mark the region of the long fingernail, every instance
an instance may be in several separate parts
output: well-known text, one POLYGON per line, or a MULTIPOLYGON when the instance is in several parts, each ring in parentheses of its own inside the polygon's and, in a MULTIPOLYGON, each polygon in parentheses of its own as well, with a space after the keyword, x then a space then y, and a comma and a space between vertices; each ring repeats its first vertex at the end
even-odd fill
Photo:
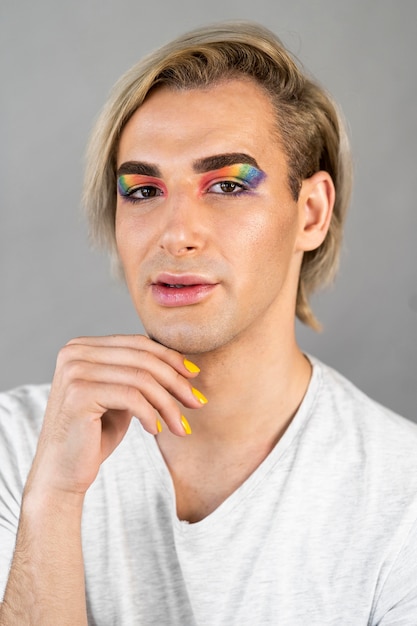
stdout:
POLYGON ((162 431, 162 425, 159 419, 156 422, 157 429, 158 433, 161 433, 162 431))
POLYGON ((192 433, 191 427, 190 426, 187 420, 184 416, 181 416, 181 422, 185 431, 187 435, 191 435, 192 433))
POLYGON ((195 364, 187 359, 184 359, 184 365, 189 372, 192 373, 196 373, 200 372, 200 368, 195 364))
POLYGON ((195 397, 199 400, 201 404, 206 404, 208 401, 206 397, 198 390, 196 388, 192 387, 192 392, 195 397))

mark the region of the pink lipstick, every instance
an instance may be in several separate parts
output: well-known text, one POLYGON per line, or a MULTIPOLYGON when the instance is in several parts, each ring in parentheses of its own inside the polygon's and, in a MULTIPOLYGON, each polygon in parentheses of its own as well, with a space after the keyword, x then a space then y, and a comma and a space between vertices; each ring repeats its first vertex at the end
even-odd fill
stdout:
POLYGON ((174 307, 187 306, 200 303, 212 293, 218 284, 202 276, 187 274, 177 274, 161 273, 151 285, 152 294, 157 304, 168 307, 174 307))

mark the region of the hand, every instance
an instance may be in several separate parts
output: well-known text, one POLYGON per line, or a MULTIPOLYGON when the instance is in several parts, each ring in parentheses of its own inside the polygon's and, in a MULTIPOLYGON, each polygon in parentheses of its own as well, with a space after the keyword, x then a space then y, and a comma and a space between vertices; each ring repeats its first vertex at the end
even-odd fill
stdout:
POLYGON ((72 340, 60 351, 36 455, 28 483, 29 488, 37 486, 43 490, 84 495, 96 477, 101 464, 114 450, 127 432, 132 416, 137 417, 145 429, 152 434, 157 434, 157 421, 160 416, 173 434, 180 436, 187 435, 181 420, 180 403, 189 408, 199 408, 203 403, 194 395, 190 380, 198 374, 186 368, 182 355, 143 336, 84 337, 72 340))

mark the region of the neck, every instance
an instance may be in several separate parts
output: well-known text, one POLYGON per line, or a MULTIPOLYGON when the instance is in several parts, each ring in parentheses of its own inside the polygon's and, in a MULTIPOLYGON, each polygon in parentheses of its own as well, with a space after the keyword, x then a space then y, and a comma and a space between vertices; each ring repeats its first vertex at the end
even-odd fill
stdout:
POLYGON ((253 332, 253 336, 242 341, 237 340, 219 351, 198 356, 190 355, 190 359, 195 361, 201 367, 201 372, 195 381, 195 385, 210 400, 205 407, 197 411, 185 411, 185 415, 191 426, 195 438, 203 437, 205 441, 213 439, 227 443, 258 439, 267 436, 279 438, 285 430, 298 408, 306 391, 311 375, 311 366, 296 344, 294 327, 291 332, 268 334, 259 329, 253 332))
MULTIPOLYGON (((294 331, 285 333, 266 332, 267 325, 257 324, 257 330, 245 333, 245 337, 237 338, 221 350, 201 355, 188 355, 190 359, 200 366, 201 371, 194 384, 208 397, 208 404, 195 411, 188 410, 184 413, 192 428, 192 437, 175 437, 165 428, 156 439, 173 480, 178 516, 191 522, 199 521, 212 512, 249 477, 270 453, 285 431, 298 408, 306 391, 311 376, 311 366, 296 344, 294 331)), ((292 325, 281 325, 288 330, 292 325)))

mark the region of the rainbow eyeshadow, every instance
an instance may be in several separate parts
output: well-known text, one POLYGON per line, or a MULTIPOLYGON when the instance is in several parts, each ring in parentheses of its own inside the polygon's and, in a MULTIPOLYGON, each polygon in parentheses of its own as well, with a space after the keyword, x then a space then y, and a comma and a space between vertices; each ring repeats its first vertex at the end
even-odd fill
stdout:
POLYGON ((161 188, 162 184, 160 180, 152 177, 138 174, 125 174, 118 177, 117 185, 119 193, 123 196, 129 195, 129 191, 133 188, 141 186, 151 185, 155 185, 161 188))
POLYGON ((204 176, 203 181, 203 187, 207 185, 215 179, 219 180, 224 179, 232 178, 240 180, 245 183, 251 188, 254 189, 265 179, 266 175, 264 172, 249 164, 235 164, 211 172, 204 176))

